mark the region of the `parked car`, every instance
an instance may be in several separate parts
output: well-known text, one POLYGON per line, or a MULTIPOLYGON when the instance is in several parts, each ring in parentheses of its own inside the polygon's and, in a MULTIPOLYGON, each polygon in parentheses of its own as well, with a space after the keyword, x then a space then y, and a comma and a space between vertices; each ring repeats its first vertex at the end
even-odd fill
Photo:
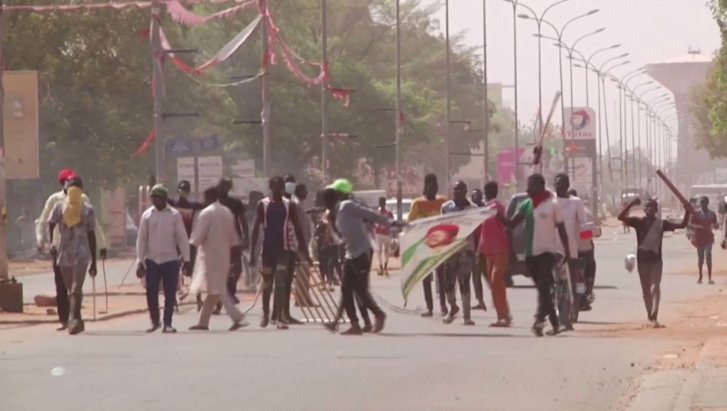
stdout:
MULTIPOLYGON (((413 199, 402 199, 402 220, 407 222, 408 215, 411 209, 411 206, 413 202, 413 199)), ((397 209, 397 201, 394 197, 394 199, 388 199, 386 203, 386 207, 391 210, 396 219, 397 209)))
POLYGON ((126 246, 132 249, 136 247, 136 243, 138 234, 138 229, 130 213, 127 210, 126 217, 126 246))

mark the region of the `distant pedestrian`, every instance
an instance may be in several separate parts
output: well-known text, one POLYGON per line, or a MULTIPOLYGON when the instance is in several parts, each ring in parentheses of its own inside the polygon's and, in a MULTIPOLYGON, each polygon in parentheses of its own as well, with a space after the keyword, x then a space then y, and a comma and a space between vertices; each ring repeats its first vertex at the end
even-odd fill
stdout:
MULTIPOLYGON (((48 233, 48 221, 54 208, 58 204, 64 204, 67 198, 66 182, 71 178, 76 176, 75 172, 70 169, 63 169, 58 176, 58 180, 62 188, 62 190, 50 195, 46 202, 41 215, 36 221, 36 240, 39 253, 43 252, 44 246, 43 240, 48 233)), ((57 331, 62 331, 67 329, 69 317, 69 305, 68 290, 64 282, 63 277, 55 259, 54 258, 53 263, 54 280, 56 291, 57 308, 60 325, 57 331)), ((105 238, 103 231, 97 220, 95 222, 95 233, 100 256, 103 261, 107 258, 107 250, 105 238)), ((57 249, 60 238, 57 225, 56 229, 51 241, 48 241, 57 249)), ((91 206, 90 201, 86 194, 82 194, 82 199, 85 204, 91 206)))
POLYGON ((665 219, 663 220, 657 216, 658 210, 658 202, 654 199, 647 200, 644 206, 645 217, 628 217, 629 210, 633 207, 641 204, 640 198, 635 198, 619 214, 618 219, 628 226, 635 228, 638 247, 636 257, 643 297, 649 322, 656 328, 661 326, 658 320, 659 307, 661 295, 660 284, 661 284, 663 267, 662 250, 663 232, 686 228, 690 215, 689 210, 685 210, 684 219, 679 225, 665 219))
POLYGON ((97 273, 97 261, 96 254, 97 248, 95 231, 96 223, 94 209, 89 205, 83 203, 83 183, 79 177, 73 176, 66 181, 66 191, 67 195, 64 203, 57 203, 54 207, 48 221, 49 239, 53 243, 55 228, 58 227, 59 242, 57 248, 53 246, 51 250, 55 263, 58 267, 67 291, 70 296, 70 316, 68 322, 68 330, 71 335, 83 332, 85 328, 81 313, 83 294, 83 286, 87 272, 91 277, 95 277, 97 273))
MULTIPOLYGON (((374 228, 375 238, 377 249, 377 257, 379 264, 379 275, 389 275, 388 269, 392 240, 391 230, 384 225, 379 224, 375 224, 374 228)), ((394 219, 393 214, 386 206, 386 197, 380 197, 378 203, 379 207, 378 209, 379 213, 392 220, 394 219)))
POLYGON ((190 240, 191 245, 199 248, 193 276, 192 291, 195 292, 200 289, 202 282, 206 283, 207 296, 203 306, 198 324, 190 327, 190 330, 208 330, 210 318, 218 300, 221 300, 227 314, 233 322, 231 331, 235 330, 248 324, 244 321, 244 315, 237 308, 229 295, 226 285, 229 269, 230 251, 234 245, 238 244, 239 239, 235 227, 234 215, 228 208, 219 203, 219 190, 213 187, 205 190, 204 195, 205 207, 200 213, 190 240))
POLYGON ((146 277, 146 291, 147 303, 152 325, 147 331, 151 333, 162 327, 159 314, 159 293, 160 283, 164 284, 165 303, 163 321, 163 333, 176 333, 172 325, 172 319, 175 307, 177 303, 176 294, 180 268, 180 253, 184 272, 188 274, 191 268, 189 243, 181 214, 168 204, 168 189, 162 184, 155 184, 150 191, 150 197, 153 205, 142 214, 140 222, 136 248, 137 256, 137 277, 146 277))
MULTIPOLYGON (((188 239, 191 234, 195 218, 200 211, 204 208, 202 204, 198 202, 189 200, 191 193, 191 184, 188 180, 183 180, 178 183, 177 187, 178 199, 169 198, 168 201, 170 205, 179 212, 182 217, 188 239)), ((190 245, 190 261, 192 265, 191 269, 193 270, 196 254, 196 247, 190 245)), ((178 291, 182 292, 183 278, 181 271, 178 286, 178 291)), ((197 295, 198 299, 198 309, 201 308, 201 297, 197 295)))
MULTIPOLYGON (((486 262, 484 259, 476 258, 472 274, 472 284, 473 282, 475 296, 478 304, 471 308, 477 310, 482 310, 486 311, 487 307, 484 301, 484 290, 482 278, 484 277, 489 287, 489 280, 486 274, 486 262)), ((483 192, 479 189, 473 189, 471 193, 470 200, 476 207, 484 207, 485 203, 483 197, 483 192)), ((482 226, 478 226, 471 236, 474 241, 475 250, 478 250, 481 236, 481 232, 482 226)), ((479 252, 475 254, 478 256, 479 252)))
POLYGON ((697 250, 699 275, 697 283, 701 284, 703 277, 703 266, 706 260, 708 275, 708 280, 709 284, 714 284, 712 277, 712 250, 714 242, 714 234, 712 230, 719 228, 716 213, 709 209, 709 200, 707 196, 702 196, 699 202, 700 206, 695 213, 699 220, 698 224, 689 224, 693 231, 693 241, 697 250))

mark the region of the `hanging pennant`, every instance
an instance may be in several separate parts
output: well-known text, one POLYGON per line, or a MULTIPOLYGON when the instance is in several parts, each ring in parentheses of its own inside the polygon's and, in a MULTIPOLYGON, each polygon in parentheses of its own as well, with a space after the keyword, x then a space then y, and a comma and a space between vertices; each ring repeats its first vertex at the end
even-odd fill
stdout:
POLYGON ((140 145, 134 153, 133 156, 138 156, 144 153, 152 141, 154 140, 156 132, 156 128, 154 128, 150 133, 143 143, 140 145))
POLYGON ((349 107, 350 101, 350 94, 353 90, 350 88, 333 88, 329 86, 328 89, 332 96, 337 99, 341 101, 344 107, 349 107))
POLYGON ((248 0, 241 4, 212 14, 207 16, 200 16, 188 10, 181 4, 179 0, 170 0, 166 2, 167 7, 167 11, 173 20, 182 24, 193 26, 213 20, 228 17, 242 10, 253 7, 257 1, 253 0, 248 0))

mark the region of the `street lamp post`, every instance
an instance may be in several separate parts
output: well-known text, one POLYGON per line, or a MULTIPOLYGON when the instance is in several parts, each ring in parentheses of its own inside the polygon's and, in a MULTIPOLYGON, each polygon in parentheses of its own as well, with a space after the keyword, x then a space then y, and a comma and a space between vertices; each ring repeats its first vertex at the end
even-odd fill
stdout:
POLYGON ((400 28, 401 24, 400 17, 400 0, 396 0, 395 6, 396 22, 395 32, 396 42, 395 50, 396 76, 396 85, 395 108, 396 112, 395 119, 396 124, 395 145, 395 170, 397 185, 397 220, 403 219, 402 198, 401 163, 401 134, 402 130, 401 117, 401 60, 401 37, 400 28))
POLYGON ((484 131, 483 129, 484 137, 483 147, 484 151, 484 178, 485 182, 489 181, 489 172, 488 168, 489 156, 489 130, 490 126, 489 109, 489 97, 488 74, 487 49, 487 0, 483 0, 483 75, 484 97, 484 131))
MULTIPOLYGON (((556 6, 572 0, 561 0, 550 5, 539 15, 530 7, 519 1, 514 2, 515 6, 519 6, 529 11, 533 15, 521 14, 516 16, 523 19, 531 19, 535 21, 537 26, 537 34, 542 35, 542 24, 546 15, 550 9, 556 6)), ((539 36, 538 41, 538 95, 539 107, 541 111, 543 106, 542 97, 542 40, 539 36)), ((542 115, 538 119, 538 131, 541 136, 543 131, 542 115)), ((513 0, 504 0, 509 2, 513 0)))
MULTIPOLYGON (((541 20, 541 22, 546 24, 552 28, 556 34, 555 40, 559 43, 563 43, 563 36, 566 28, 575 21, 597 13, 598 13, 599 9, 595 9, 588 12, 570 19, 559 29, 553 24, 546 20, 541 20)), ((564 100, 562 97, 560 101, 561 105, 561 132, 563 141, 563 145, 565 148, 565 130, 564 132, 565 123, 564 100)), ((559 47, 559 71, 561 92, 563 92, 563 71, 562 62, 563 58, 562 53, 562 47, 559 47)), ((564 168, 567 172, 567 164, 564 149, 564 168)), ((535 34, 536 37, 546 37, 541 34, 535 34)))

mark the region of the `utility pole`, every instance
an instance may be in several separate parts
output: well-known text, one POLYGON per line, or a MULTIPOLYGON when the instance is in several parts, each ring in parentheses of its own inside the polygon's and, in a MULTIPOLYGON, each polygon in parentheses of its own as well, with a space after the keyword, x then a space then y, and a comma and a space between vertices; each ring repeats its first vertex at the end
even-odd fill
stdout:
POLYGON ((9 278, 7 247, 7 224, 6 219, 7 201, 6 186, 5 163, 4 134, 4 96, 3 77, 5 64, 2 46, 4 7, 3 0, 0 0, 0 136, 3 136, 0 140, 0 214, 0 245, 0 283, 6 282, 9 278))
MULTIPOLYGON (((327 85, 324 81, 321 84, 321 138, 322 150, 321 165, 322 177, 324 184, 327 180, 328 172, 329 142, 328 129, 328 94, 327 85)), ((328 60, 328 46, 327 23, 327 0, 320 0, 321 14, 321 60, 322 64, 327 64, 328 60)))
POLYGON ((395 109, 396 134, 395 145, 395 169, 397 185, 397 220, 403 219, 402 198, 401 163, 401 126, 401 72, 401 37, 400 28, 401 24, 400 17, 400 0, 396 0, 395 12, 396 16, 396 50, 395 54, 396 64, 396 86, 395 109))
POLYGON ((446 51, 445 76, 446 98, 446 111, 445 134, 446 174, 445 172, 447 194, 450 190, 450 171, 451 167, 450 150, 450 132, 451 110, 450 81, 450 43, 449 20, 449 0, 445 0, 445 43, 446 51))
MULTIPOLYGON (((270 111, 271 109, 266 76, 261 76, 262 111, 261 115, 263 136, 263 173, 266 178, 270 178, 270 111)), ((262 49, 263 61, 266 61, 268 52, 268 23, 267 19, 268 15, 267 0, 259 0, 260 7, 265 14, 261 22, 262 49)))
POLYGON ((151 40, 154 83, 153 89, 154 95, 154 119, 155 141, 155 174, 157 182, 165 182, 164 151, 164 113, 164 87, 162 61, 165 52, 162 45, 161 37, 160 14, 161 4, 160 0, 152 0, 151 11, 152 15, 151 32, 151 40))
POLYGON ((484 176, 485 184, 489 179, 488 165, 489 155, 489 130, 490 126, 489 109, 489 98, 488 75, 487 52, 487 0, 483 0, 483 72, 484 94, 484 160, 483 164, 484 170, 484 176))

